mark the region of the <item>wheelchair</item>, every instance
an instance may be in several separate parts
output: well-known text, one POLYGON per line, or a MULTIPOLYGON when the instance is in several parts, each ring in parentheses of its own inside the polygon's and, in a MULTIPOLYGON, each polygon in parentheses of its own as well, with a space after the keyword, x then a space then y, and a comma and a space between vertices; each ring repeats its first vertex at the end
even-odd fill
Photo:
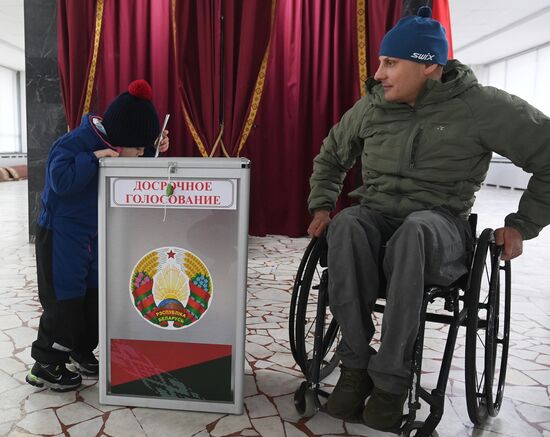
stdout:
MULTIPOLYGON (((481 425, 489 416, 496 417, 502 404, 508 355, 511 305, 511 263, 500 260, 501 248, 495 244, 494 231, 488 227, 476 238, 477 215, 471 213, 469 220, 474 238, 470 252, 468 273, 450 286, 425 285, 425 290, 420 323, 411 361, 411 376, 408 397, 408 414, 404 415, 401 427, 393 432, 407 436, 437 436, 436 428, 443 415, 446 388, 458 332, 460 327, 466 327, 465 344, 465 388, 467 409, 470 420, 476 425, 481 425), (443 356, 436 387, 430 391, 421 385, 423 348, 426 321, 449 325, 443 356), (416 415, 421 406, 421 400, 430 405, 430 412, 424 421, 417 420, 416 415), (439 303, 439 308, 431 309, 439 303)), ((289 336, 292 353, 305 378, 294 395, 295 408, 302 417, 310 417, 322 408, 319 396, 328 397, 328 393, 322 387, 322 381, 331 374, 339 362, 336 349, 340 336, 338 324, 328 310, 328 288, 327 245, 325 236, 311 240, 300 263, 293 288, 290 311, 289 336)), ((383 313, 385 283, 373 311, 383 313)))

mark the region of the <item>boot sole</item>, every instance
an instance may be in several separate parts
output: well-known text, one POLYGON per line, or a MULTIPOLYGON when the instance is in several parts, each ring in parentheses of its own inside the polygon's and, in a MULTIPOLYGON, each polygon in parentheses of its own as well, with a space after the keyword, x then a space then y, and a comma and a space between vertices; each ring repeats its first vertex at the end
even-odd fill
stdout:
POLYGON ((71 364, 77 369, 80 374, 87 376, 98 376, 99 372, 97 368, 95 371, 90 371, 90 370, 81 365, 71 357, 70 360, 71 364))

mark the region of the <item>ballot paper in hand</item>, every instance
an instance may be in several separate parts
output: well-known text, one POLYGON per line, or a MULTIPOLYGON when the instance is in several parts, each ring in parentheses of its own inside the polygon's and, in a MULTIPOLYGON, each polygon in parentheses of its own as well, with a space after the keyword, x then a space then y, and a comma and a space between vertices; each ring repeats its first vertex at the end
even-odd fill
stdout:
POLYGON ((159 135, 155 141, 154 145, 156 150, 155 151, 155 157, 158 157, 160 152, 159 148, 161 142, 163 138, 163 133, 166 128, 170 115, 171 114, 166 114, 165 117, 162 128, 159 135))

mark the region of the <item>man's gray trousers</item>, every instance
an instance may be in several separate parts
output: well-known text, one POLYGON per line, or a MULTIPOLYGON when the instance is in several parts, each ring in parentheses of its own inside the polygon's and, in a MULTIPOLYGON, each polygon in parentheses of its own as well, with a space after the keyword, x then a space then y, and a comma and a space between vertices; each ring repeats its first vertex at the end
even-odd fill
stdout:
POLYGON ((354 368, 367 368, 376 387, 392 393, 403 393, 409 385, 411 358, 418 329, 425 284, 447 286, 466 273, 466 249, 469 238, 468 224, 466 220, 454 217, 444 210, 428 210, 411 213, 405 220, 390 218, 361 205, 345 209, 332 220, 327 230, 330 310, 340 325, 343 338, 337 350, 344 366, 354 368), (374 326, 371 315, 376 300, 380 293, 380 282, 379 273, 383 270, 386 280, 386 306, 383 317, 381 343, 377 353, 370 345, 374 332, 374 326))

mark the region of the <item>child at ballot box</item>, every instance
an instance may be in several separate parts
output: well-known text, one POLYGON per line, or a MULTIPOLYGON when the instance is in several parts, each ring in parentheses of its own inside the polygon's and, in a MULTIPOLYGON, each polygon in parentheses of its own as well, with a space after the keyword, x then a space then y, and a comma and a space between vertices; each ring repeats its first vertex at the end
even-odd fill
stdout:
MULTIPOLYGON (((157 112, 152 102, 152 89, 144 79, 129 83, 128 91, 121 94, 112 101, 102 117, 91 114, 84 115, 80 126, 56 140, 50 150, 46 166, 45 186, 41 195, 42 209, 37 222, 36 243, 36 255, 39 299, 44 310, 40 320, 37 338, 32 345, 31 356, 36 361, 25 380, 33 386, 50 388, 56 391, 75 390, 81 383, 83 375, 97 376, 99 363, 93 352, 98 344, 98 160, 103 157, 138 157, 159 138, 160 127, 157 112), (79 373, 66 369, 67 362, 72 362, 79 373)), ((164 131, 158 148, 162 153, 169 148, 168 132, 164 131)))

